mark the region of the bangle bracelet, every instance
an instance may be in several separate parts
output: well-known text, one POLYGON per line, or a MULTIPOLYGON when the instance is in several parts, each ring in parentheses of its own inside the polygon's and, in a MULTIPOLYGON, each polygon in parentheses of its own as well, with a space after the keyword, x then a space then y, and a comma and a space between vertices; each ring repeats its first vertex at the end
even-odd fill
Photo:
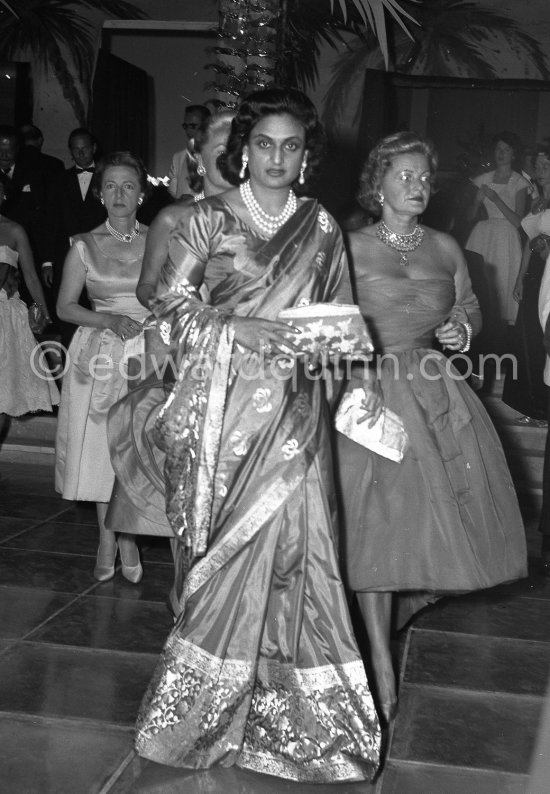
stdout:
POLYGON ((463 353, 468 352, 470 348, 471 344, 472 336, 472 327, 470 323, 462 323, 463 326, 466 332, 466 340, 463 346, 459 350, 458 352, 463 353))

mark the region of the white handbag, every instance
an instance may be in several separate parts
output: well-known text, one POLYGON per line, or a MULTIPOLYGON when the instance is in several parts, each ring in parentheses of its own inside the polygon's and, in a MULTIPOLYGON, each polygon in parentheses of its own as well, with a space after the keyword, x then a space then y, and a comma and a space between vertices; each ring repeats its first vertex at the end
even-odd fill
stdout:
POLYGON ((365 395, 364 390, 359 387, 345 393, 339 405, 335 415, 335 426, 338 431, 360 445, 395 462, 401 462, 408 443, 408 437, 403 425, 401 418, 389 409, 384 408, 379 418, 372 427, 368 426, 368 420, 358 423, 358 419, 364 417, 364 410, 361 405, 365 395))

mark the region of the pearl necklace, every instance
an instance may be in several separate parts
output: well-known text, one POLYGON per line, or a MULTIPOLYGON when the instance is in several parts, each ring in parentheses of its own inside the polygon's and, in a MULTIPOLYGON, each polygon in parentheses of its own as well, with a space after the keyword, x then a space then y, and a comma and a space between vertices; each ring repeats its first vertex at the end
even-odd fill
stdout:
POLYGON ((404 266, 408 266, 409 262, 407 256, 407 252, 411 252, 421 245, 424 235, 424 229, 417 224, 412 233, 406 234, 399 234, 393 231, 381 220, 376 231, 380 240, 389 247, 394 249, 401 253, 399 265, 404 266))
POLYGON ((140 232, 140 228, 139 223, 136 219, 134 227, 130 233, 126 234, 123 233, 114 228, 107 219, 105 223, 107 230, 113 237, 121 242, 127 243, 131 243, 135 237, 139 236, 140 232))
POLYGON ((258 202, 254 195, 250 183, 250 179, 240 185, 240 194, 247 209, 254 222, 264 235, 270 237, 282 227, 296 211, 297 207, 297 200, 294 192, 290 189, 286 203, 281 213, 276 216, 271 215, 264 211, 258 202))

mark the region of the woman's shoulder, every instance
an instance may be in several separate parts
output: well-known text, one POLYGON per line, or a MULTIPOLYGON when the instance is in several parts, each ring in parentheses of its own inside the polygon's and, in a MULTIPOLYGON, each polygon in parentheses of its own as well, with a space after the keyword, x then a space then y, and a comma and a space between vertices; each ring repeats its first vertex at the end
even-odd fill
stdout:
POLYGON ((0 234, 3 234, 5 236, 11 236, 15 235, 26 234, 25 230, 23 226, 17 222, 10 219, 4 216, 0 216, 0 234))
POLYGON ((478 187, 484 184, 488 184, 494 181, 494 170, 483 172, 472 178, 471 181, 478 187))
POLYGON ((347 232, 346 238, 349 242, 350 247, 355 248, 360 248, 369 247, 375 244, 378 238, 377 231, 376 231, 378 224, 367 224, 352 231, 347 232))
POLYGON ((434 228, 422 225, 422 229, 423 229, 427 239, 432 241, 435 244, 448 250, 454 251, 460 248, 459 244, 453 236, 449 233, 434 229, 434 228))
POLYGON ((516 190, 520 190, 526 188, 531 188, 530 182, 520 173, 516 171, 512 171, 510 182, 516 190))

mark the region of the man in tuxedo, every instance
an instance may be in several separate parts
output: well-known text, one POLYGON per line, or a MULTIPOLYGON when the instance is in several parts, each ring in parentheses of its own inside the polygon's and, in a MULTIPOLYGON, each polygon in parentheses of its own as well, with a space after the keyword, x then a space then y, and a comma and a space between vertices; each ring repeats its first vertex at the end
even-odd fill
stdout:
MULTIPOLYGON (((186 146, 186 148, 177 152, 173 156, 169 172, 170 181, 168 190, 174 199, 179 199, 182 195, 190 193, 190 187, 188 181, 188 162, 189 150, 186 146)), ((192 140, 203 123, 211 114, 209 109, 203 105, 191 105, 186 108, 183 124, 182 124, 188 143, 192 140)))
POLYGON ((64 164, 62 160, 42 152, 44 140, 43 134, 39 128, 32 124, 28 123, 23 125, 19 129, 22 139, 23 151, 26 153, 30 152, 28 147, 31 147, 31 156, 33 156, 33 150, 37 150, 39 154, 38 159, 41 168, 46 175, 49 181, 59 175, 64 169, 64 164))
MULTIPOLYGON (((96 142, 91 132, 84 128, 76 128, 69 134, 68 147, 75 165, 63 171, 54 181, 48 193, 48 208, 47 213, 48 227, 44 245, 44 254, 42 269, 44 282, 53 292, 52 298, 55 304, 61 281, 64 261, 70 246, 70 238, 77 234, 87 232, 100 225, 107 217, 106 211, 98 199, 94 197, 90 186, 95 166, 96 142)), ((62 322, 60 328, 62 343, 67 346, 75 329, 74 325, 62 322)))
POLYGON ((1 210, 6 216, 22 225, 27 233, 36 261, 41 261, 41 231, 48 187, 48 175, 44 170, 38 150, 22 146, 19 134, 16 128, 10 125, 0 125, 0 169, 9 180, 9 197, 1 210))

